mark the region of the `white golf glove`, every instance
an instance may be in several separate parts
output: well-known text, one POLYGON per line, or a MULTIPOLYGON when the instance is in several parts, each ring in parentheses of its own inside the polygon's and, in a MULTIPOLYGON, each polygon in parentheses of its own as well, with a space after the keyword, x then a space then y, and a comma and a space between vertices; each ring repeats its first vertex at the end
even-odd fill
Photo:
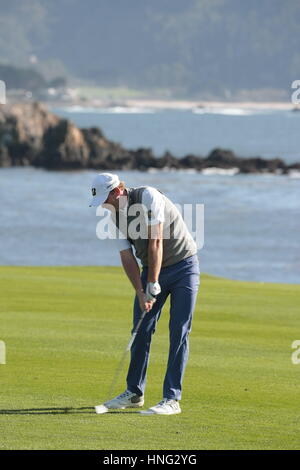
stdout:
POLYGON ((146 295, 147 301, 155 301, 157 296, 161 291, 161 289, 160 285, 157 281, 155 282, 148 282, 146 288, 146 295))

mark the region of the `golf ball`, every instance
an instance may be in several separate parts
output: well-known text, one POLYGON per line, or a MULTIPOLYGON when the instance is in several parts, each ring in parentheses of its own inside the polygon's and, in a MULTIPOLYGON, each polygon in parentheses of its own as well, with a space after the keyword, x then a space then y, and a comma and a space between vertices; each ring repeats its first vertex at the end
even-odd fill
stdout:
POLYGON ((102 414, 108 412, 109 410, 106 406, 102 404, 102 405, 95 406, 95 410, 97 414, 102 414))

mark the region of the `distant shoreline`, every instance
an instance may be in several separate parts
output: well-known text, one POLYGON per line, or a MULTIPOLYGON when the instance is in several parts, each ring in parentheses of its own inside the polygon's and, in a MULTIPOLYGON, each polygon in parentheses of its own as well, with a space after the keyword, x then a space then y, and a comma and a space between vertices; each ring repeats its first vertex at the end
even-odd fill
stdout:
POLYGON ((294 109, 295 105, 290 102, 232 102, 210 101, 198 101, 170 100, 172 101, 164 100, 125 100, 124 103, 129 106, 140 107, 150 107, 160 109, 164 108, 177 109, 192 109, 197 107, 210 108, 230 108, 253 109, 272 109, 285 110, 294 109))
POLYGON ((44 102, 47 106, 54 107, 64 107, 79 106, 83 108, 88 107, 102 108, 103 107, 115 107, 144 108, 148 108, 160 110, 162 109, 179 110, 205 109, 209 108, 213 110, 233 108, 231 109, 254 110, 273 110, 292 111, 296 109, 300 111, 300 107, 290 102, 263 102, 245 101, 241 102, 215 101, 171 100, 155 99, 122 99, 118 100, 100 99, 90 99, 84 101, 80 100, 51 102, 44 102))

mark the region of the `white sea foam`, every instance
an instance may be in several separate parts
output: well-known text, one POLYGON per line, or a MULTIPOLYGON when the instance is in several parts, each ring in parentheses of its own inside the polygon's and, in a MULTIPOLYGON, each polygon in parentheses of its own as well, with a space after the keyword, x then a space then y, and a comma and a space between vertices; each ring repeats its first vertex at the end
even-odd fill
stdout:
POLYGON ((288 172, 288 176, 291 178, 296 179, 300 179, 300 171, 298 170, 291 170, 288 172))
POLYGON ((110 113, 125 114, 146 114, 150 113, 151 114, 156 112, 155 110, 150 108, 134 107, 129 107, 115 106, 113 107, 103 108, 104 112, 110 113))
POLYGON ((208 168, 201 170, 201 174, 206 175, 220 175, 233 176, 239 173, 239 168, 235 167, 227 169, 219 168, 215 167, 211 167, 209 168, 208 168))
POLYGON ((185 168, 180 169, 165 167, 161 168, 161 169, 153 167, 149 167, 147 170, 148 173, 153 174, 163 172, 174 172, 188 174, 195 174, 199 172, 195 169, 193 168, 183 169, 185 168))
POLYGON ((134 107, 121 106, 101 107, 88 107, 73 105, 75 106, 68 106, 60 109, 65 112, 78 113, 108 114, 152 114, 156 112, 155 110, 150 108, 134 107))
POLYGON ((260 114, 269 114, 275 111, 271 110, 263 109, 257 109, 235 108, 223 108, 197 107, 192 109, 192 112, 196 114, 216 114, 234 116, 246 116, 260 114))

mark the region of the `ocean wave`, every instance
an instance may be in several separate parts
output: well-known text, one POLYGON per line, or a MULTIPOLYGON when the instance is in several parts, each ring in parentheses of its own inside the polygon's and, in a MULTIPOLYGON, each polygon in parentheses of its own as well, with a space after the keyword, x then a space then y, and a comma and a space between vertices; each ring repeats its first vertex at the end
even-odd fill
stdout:
POLYGON ((201 170, 201 174, 204 175, 220 175, 233 176, 239 173, 239 168, 235 167, 227 169, 220 168, 216 167, 211 167, 201 170))
POLYGON ((290 170, 288 173, 289 178, 296 179, 300 179, 300 171, 298 170, 290 170))
POLYGON ((153 167, 149 167, 147 170, 148 173, 152 174, 164 172, 168 173, 170 172, 174 173, 174 172, 178 173, 191 174, 195 174, 199 172, 196 169, 192 168, 188 168, 186 169, 182 168, 179 169, 167 167, 157 168, 153 167))
POLYGON ((234 108, 212 108, 206 107, 200 108, 202 107, 198 108, 194 108, 193 107, 192 112, 196 114, 217 114, 221 115, 238 116, 247 116, 261 114, 269 114, 274 112, 278 112, 277 110, 257 109, 234 108))
POLYGON ((239 173, 239 169, 235 167, 227 169, 224 169, 216 167, 212 167, 206 168, 200 171, 197 171, 197 170, 193 168, 187 169, 179 169, 166 167, 160 168, 151 167, 147 169, 147 172, 152 174, 164 172, 171 173, 169 172, 175 173, 194 174, 198 173, 204 175, 220 175, 233 176, 239 173))
POLYGON ((156 110, 150 108, 134 107, 121 106, 101 107, 87 107, 75 105, 65 107, 60 109, 65 112, 76 113, 80 113, 103 114, 152 114, 156 112, 156 110))

